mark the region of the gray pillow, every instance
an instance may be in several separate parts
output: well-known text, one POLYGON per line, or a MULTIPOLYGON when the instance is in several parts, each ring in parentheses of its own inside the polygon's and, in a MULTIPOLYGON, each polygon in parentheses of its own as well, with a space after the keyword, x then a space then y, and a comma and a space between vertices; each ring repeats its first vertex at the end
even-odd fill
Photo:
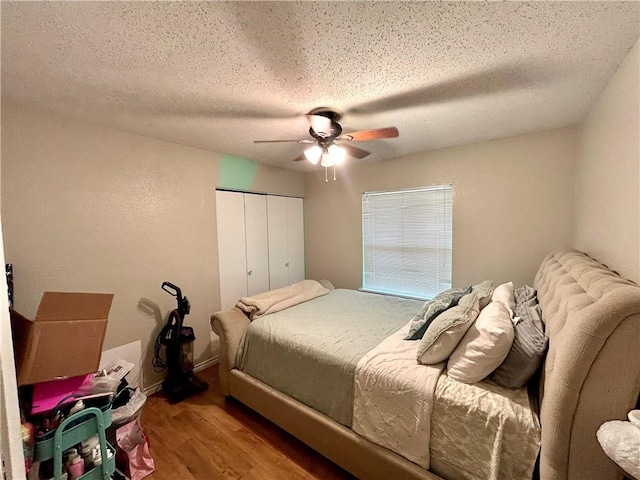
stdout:
POLYGON ((494 282, 490 280, 486 280, 478 284, 472 286, 472 292, 476 294, 479 301, 479 306, 480 310, 484 309, 489 303, 494 289, 493 286, 494 282))
POLYGON ((431 323, 439 314, 452 307, 457 305, 460 299, 465 295, 471 292, 471 286, 465 289, 459 288, 449 289, 438 294, 431 300, 425 302, 420 311, 414 317, 411 322, 409 333, 404 340, 420 340, 431 323))
POLYGON ((475 293, 469 293, 461 298, 458 304, 442 313, 432 322, 419 344, 417 352, 417 360, 419 364, 430 365, 444 361, 450 356, 478 316, 479 310, 479 302, 475 293))
POLYGON ((544 326, 540 308, 535 299, 535 291, 533 291, 534 296, 524 295, 520 296, 520 303, 516 304, 516 312, 519 319, 514 328, 514 340, 510 350, 502 364, 490 375, 490 379, 497 384, 509 388, 516 389, 525 385, 541 365, 548 347, 548 339, 544 333, 544 326))

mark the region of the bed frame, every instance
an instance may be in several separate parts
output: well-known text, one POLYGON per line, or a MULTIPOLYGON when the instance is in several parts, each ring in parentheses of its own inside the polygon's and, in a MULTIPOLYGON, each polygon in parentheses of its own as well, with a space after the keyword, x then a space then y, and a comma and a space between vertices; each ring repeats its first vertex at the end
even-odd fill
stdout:
MULTIPOLYGON (((540 457, 540 479, 545 480, 598 480, 621 479, 621 473, 603 452, 596 438, 596 431, 601 424, 612 419, 626 419, 627 412, 635 407, 640 393, 640 287, 618 275, 582 252, 563 251, 550 254, 543 260, 534 280, 549 339, 549 349, 540 380, 542 441, 540 457)), ((427 471, 386 449, 373 444, 345 427, 235 368, 236 350, 250 321, 244 313, 235 308, 215 313, 211 318, 212 328, 221 338, 220 379, 223 394, 239 400, 359 478, 386 480, 392 478, 431 480, 457 480, 461 476, 451 467, 432 458, 431 470, 427 471)))

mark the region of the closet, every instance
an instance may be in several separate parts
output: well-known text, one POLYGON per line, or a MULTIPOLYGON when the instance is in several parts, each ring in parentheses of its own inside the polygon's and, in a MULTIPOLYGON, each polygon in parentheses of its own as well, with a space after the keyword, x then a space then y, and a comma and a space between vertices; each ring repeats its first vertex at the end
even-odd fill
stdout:
POLYGON ((305 279, 304 262, 304 241, 303 200, 299 198, 229 191, 216 190, 217 229, 221 309, 227 309, 233 307, 239 298, 282 287, 305 279))

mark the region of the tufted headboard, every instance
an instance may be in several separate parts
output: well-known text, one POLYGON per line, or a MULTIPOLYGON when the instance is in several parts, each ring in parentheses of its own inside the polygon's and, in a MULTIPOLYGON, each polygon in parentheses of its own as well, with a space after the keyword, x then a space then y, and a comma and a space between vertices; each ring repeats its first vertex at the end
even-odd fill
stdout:
POLYGON ((640 287, 618 275, 582 252, 564 251, 548 254, 542 262, 534 281, 549 338, 549 348, 541 380, 541 411, 542 439, 540 470, 542 480, 604 480, 622 478, 618 470, 603 452, 596 438, 596 431, 601 424, 611 419, 626 419, 626 415, 636 404, 640 390, 640 287))

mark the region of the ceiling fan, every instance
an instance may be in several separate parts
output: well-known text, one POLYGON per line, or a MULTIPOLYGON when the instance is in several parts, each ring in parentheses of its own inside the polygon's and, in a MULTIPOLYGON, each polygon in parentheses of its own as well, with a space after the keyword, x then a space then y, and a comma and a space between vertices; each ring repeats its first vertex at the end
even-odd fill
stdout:
POLYGON ((343 133, 342 127, 338 122, 342 117, 342 113, 335 109, 324 107, 313 109, 307 116, 311 125, 309 129, 310 139, 280 140, 257 140, 253 143, 278 143, 285 142, 303 144, 311 144, 312 146, 306 149, 303 154, 298 157, 293 161, 301 161, 305 159, 314 164, 319 164, 326 168, 331 167, 342 162, 347 154, 358 159, 364 158, 371 153, 349 144, 349 142, 358 142, 398 137, 399 133, 397 127, 392 127, 347 133, 343 133))

